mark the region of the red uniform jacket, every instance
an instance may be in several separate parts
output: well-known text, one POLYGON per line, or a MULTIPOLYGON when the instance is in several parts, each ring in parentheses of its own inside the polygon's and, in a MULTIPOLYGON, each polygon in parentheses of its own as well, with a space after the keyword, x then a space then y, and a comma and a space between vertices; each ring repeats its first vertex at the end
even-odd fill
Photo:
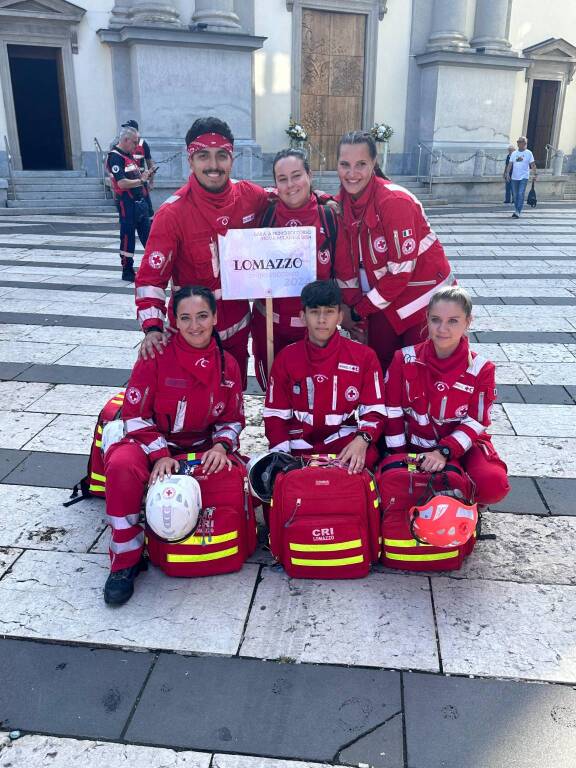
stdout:
POLYGON ((477 442, 491 439, 484 432, 489 427, 491 407, 496 396, 494 363, 469 350, 468 340, 464 337, 455 351, 449 358, 439 359, 430 340, 416 346, 406 347, 396 352, 387 376, 385 397, 387 418, 385 431, 387 448, 394 451, 406 451, 407 446, 428 451, 438 445, 450 447, 453 458, 459 458, 477 442))
POLYGON ((338 453, 352 440, 359 429, 366 432, 376 441, 383 431, 385 411, 382 374, 375 352, 366 346, 342 337, 336 332, 325 348, 316 347, 306 339, 290 345, 282 350, 274 361, 267 390, 264 413, 265 432, 271 449, 299 453, 338 453))
POLYGON ((336 272, 339 285, 344 291, 345 299, 363 318, 382 310, 397 334, 425 320, 425 313, 430 297, 438 287, 455 283, 446 255, 436 235, 431 229, 420 202, 406 189, 387 180, 374 177, 358 202, 366 200, 363 211, 355 223, 349 196, 342 194, 343 216, 346 233, 338 242, 336 272), (369 290, 364 296, 359 277, 361 264, 365 269, 369 290))
MULTIPOLYGON (((190 181, 164 202, 156 213, 143 258, 135 282, 138 319, 143 330, 152 326, 162 326, 166 313, 166 289, 171 279, 174 290, 186 285, 200 285, 212 289, 218 301, 218 330, 223 341, 249 325, 250 318, 249 305, 247 300, 222 301, 217 233, 198 212, 190 181)), ((231 182, 235 200, 232 214, 221 219, 222 230, 254 227, 268 204, 269 194, 263 188, 246 181, 231 182)))
POLYGON ((230 354, 224 353, 225 369, 222 377, 220 353, 213 339, 207 349, 194 349, 178 334, 170 341, 163 354, 147 360, 139 359, 134 368, 127 387, 122 412, 126 437, 137 441, 152 461, 181 452, 207 450, 216 442, 224 442, 233 450, 238 449, 238 437, 244 425, 244 416, 241 381, 237 362, 230 354))

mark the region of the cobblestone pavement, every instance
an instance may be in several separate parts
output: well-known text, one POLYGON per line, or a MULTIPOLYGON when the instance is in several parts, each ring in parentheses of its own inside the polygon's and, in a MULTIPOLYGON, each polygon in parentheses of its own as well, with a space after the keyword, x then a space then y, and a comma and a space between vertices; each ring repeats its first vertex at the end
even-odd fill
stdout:
MULTIPOLYGON (((171 580, 153 568, 139 578, 134 598, 119 610, 106 607, 101 599, 108 563, 103 501, 93 498, 65 509, 70 487, 84 474, 96 413, 127 379, 141 337, 134 320, 133 289, 119 280, 116 223, 112 217, 1 217, 0 240, 0 767, 192 766, 198 768, 292 768, 320 763, 387 768, 574 768, 576 748, 576 207, 547 205, 513 220, 507 207, 433 209, 429 215, 463 285, 475 296, 474 347, 496 362, 500 395, 491 432, 513 478, 510 497, 486 514, 486 528, 497 537, 481 543, 459 573, 427 577, 377 569, 364 581, 289 581, 262 547, 239 574, 195 580, 171 580), (16 728, 23 736, 11 742, 7 734, 16 728)), ((261 421, 262 397, 249 393, 242 449, 250 454, 264 447, 261 421)))

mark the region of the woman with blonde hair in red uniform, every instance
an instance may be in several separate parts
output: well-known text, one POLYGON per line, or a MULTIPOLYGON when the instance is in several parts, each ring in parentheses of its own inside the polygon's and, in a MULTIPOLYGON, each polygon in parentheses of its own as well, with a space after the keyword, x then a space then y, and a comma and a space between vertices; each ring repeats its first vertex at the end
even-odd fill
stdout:
POLYGON ((407 190, 384 177, 376 161, 377 153, 376 144, 370 134, 357 131, 343 135, 338 147, 338 172, 341 184, 340 196, 344 233, 338 244, 336 276, 344 293, 344 300, 351 308, 351 322, 346 325, 357 340, 364 340, 364 332, 367 327, 367 342, 375 351, 385 372, 395 351, 405 345, 418 343, 426 337, 426 308, 433 292, 438 288, 455 283, 445 253, 436 235, 431 229, 420 202, 407 190))
POLYGON ((457 459, 476 485, 476 500, 479 505, 493 504, 504 498, 510 490, 506 464, 500 459, 486 431, 491 422, 491 409, 496 396, 494 364, 470 349, 466 334, 472 319, 472 302, 466 291, 457 285, 437 291, 430 300, 427 311, 428 339, 415 346, 408 346, 396 352, 388 373, 385 386, 386 421, 385 430, 386 448, 393 452, 417 452, 421 454, 420 469, 429 472, 440 472, 450 460, 457 459))
POLYGON ((237 361, 223 349, 217 332, 216 298, 209 289, 202 287, 184 287, 174 294, 173 305, 178 331, 166 346, 162 355, 137 361, 127 386, 122 412, 125 437, 105 452, 106 508, 112 535, 110 547, 111 571, 104 589, 106 603, 120 605, 132 597, 135 579, 141 569, 141 559, 144 543, 144 532, 139 522, 141 504, 146 486, 177 471, 179 465, 175 457, 188 451, 203 452, 202 463, 206 475, 231 467, 227 454, 237 449, 239 435, 244 425, 241 373, 237 361))
MULTIPOLYGON (((336 216, 328 205, 322 204, 312 189, 312 181, 309 163, 305 151, 298 149, 284 149, 277 153, 273 162, 273 172, 278 198, 270 204, 260 223, 261 227, 316 227, 317 279, 328 279, 333 276, 333 265, 335 257, 337 230, 336 216)), ((300 295, 295 297, 277 298, 273 299, 274 327, 274 356, 287 345, 303 339, 306 331, 305 325, 300 316, 301 306, 300 295)), ((251 328, 256 377, 262 389, 266 389, 268 374, 265 313, 265 303, 258 299, 253 305, 251 328)), ((327 199, 323 192, 322 199, 327 199)))

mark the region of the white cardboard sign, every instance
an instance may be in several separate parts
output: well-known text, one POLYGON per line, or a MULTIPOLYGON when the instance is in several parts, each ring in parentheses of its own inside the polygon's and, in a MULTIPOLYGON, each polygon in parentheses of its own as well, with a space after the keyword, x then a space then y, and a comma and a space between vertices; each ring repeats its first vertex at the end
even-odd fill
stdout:
POLYGON ((276 228, 232 229, 218 239, 222 293, 224 299, 249 299, 290 297, 299 296, 303 287, 310 282, 316 280, 316 227, 285 227, 276 228))

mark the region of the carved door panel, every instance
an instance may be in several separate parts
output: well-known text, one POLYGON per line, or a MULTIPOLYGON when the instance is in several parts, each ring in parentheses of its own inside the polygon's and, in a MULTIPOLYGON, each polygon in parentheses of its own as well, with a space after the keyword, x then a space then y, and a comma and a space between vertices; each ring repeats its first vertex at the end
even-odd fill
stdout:
MULTIPOLYGON (((302 19, 302 61, 300 121, 308 132, 311 144, 322 152, 327 159, 326 170, 336 169, 336 151, 339 138, 347 131, 360 129, 362 125, 366 17, 360 14, 338 13, 304 9, 302 19)), ((311 161, 314 169, 319 167, 319 155, 313 151, 311 161)))

